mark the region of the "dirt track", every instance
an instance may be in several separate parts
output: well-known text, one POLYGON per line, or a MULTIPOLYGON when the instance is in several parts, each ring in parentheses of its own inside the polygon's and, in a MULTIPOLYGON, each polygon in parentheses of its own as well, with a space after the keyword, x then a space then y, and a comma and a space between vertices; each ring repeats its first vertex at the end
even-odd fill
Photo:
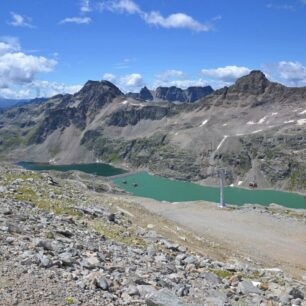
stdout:
POLYGON ((220 209, 209 203, 202 202, 182 203, 163 203, 154 200, 130 197, 131 202, 138 203, 152 213, 156 214, 190 230, 200 237, 207 241, 213 242, 221 247, 226 257, 230 258, 237 257, 250 258, 254 261, 269 267, 278 267, 291 273, 297 276, 301 276, 306 275, 306 224, 302 218, 295 220, 296 219, 286 217, 286 213, 281 215, 268 213, 263 209, 254 209, 249 208, 241 209, 220 209))

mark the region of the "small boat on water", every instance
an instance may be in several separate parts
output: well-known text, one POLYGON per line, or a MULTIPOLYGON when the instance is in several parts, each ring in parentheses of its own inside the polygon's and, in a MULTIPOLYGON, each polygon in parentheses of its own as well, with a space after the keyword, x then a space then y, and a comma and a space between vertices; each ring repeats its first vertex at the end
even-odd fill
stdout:
POLYGON ((138 184, 136 183, 133 184, 134 187, 138 187, 138 184))

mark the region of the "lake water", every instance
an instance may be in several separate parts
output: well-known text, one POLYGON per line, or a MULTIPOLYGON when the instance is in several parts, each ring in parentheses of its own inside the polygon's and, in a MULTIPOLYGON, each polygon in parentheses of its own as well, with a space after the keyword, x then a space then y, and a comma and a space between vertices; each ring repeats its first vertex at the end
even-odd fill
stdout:
MULTIPOLYGON (((113 181, 118 187, 133 194, 133 195, 155 199, 161 201, 178 202, 203 200, 213 202, 219 202, 220 197, 219 188, 215 187, 204 186, 189 182, 179 181, 173 180, 158 176, 152 175, 146 172, 143 172, 127 176, 123 178, 114 178, 113 181)), ((306 209, 306 201, 303 196, 295 193, 284 192, 271 190, 252 190, 234 187, 226 187, 224 193, 226 204, 242 205, 247 203, 252 204, 260 204, 266 206, 273 203, 292 208, 302 208, 306 209)), ((20 165, 29 170, 51 170, 66 171, 77 170, 89 173, 94 173, 99 176, 113 176, 126 173, 125 170, 106 164, 98 163, 92 164, 55 165, 40 163, 21 162, 20 165)))
MULTIPOLYGON (((173 180, 153 175, 144 172, 138 174, 112 180, 117 186, 137 196, 151 198, 162 201, 177 202, 203 200, 214 202, 219 202, 220 198, 220 191, 218 187, 212 187, 204 186, 193 183, 173 180), (135 182, 138 186, 134 187, 135 182), (122 183, 126 180, 126 184, 122 183)), ((252 204, 260 204, 266 206, 273 203, 292 208, 306 208, 306 201, 302 195, 293 193, 270 190, 254 190, 232 187, 225 187, 224 194, 225 202, 228 204, 242 205, 247 203, 252 204)))
POLYGON ((108 164, 99 163, 85 164, 58 165, 56 165, 45 163, 22 162, 18 163, 18 164, 26 169, 31 170, 43 171, 44 170, 53 170, 62 171, 64 172, 69 171, 76 170, 91 174, 95 174, 99 176, 103 176, 105 177, 117 175, 122 174, 128 172, 124 170, 119 168, 114 167, 108 164))

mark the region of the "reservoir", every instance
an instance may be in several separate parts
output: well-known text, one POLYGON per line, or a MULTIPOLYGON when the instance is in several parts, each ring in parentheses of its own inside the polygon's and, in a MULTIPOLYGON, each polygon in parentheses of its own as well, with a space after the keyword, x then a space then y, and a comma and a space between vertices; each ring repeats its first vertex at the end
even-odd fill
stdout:
MULTIPOLYGON (((162 201, 175 202, 194 201, 203 200, 213 202, 219 202, 220 196, 219 187, 204 186, 189 182, 174 180, 150 174, 146 172, 139 173, 128 175, 123 178, 118 177, 113 179, 113 183, 118 187, 136 196, 146 197, 162 201)), ((235 205, 252 204, 260 204, 266 206, 272 203, 278 204, 290 208, 306 209, 306 201, 304 196, 294 193, 271 190, 252 190, 234 187, 225 187, 224 194, 226 203, 235 205)), ((76 170, 101 176, 114 176, 127 173, 125 170, 106 164, 99 163, 94 164, 53 165, 45 163, 39 163, 21 162, 19 165, 29 170, 48 170, 67 171, 76 170)))
POLYGON ((63 171, 63 172, 76 170, 91 174, 95 174, 99 176, 105 176, 103 177, 113 176, 121 174, 128 172, 124 170, 119 168, 114 167, 108 164, 99 163, 85 164, 81 164, 59 165, 55 165, 47 163, 22 162, 21 162, 17 164, 28 170, 33 170, 37 171, 50 170, 63 171))
MULTIPOLYGON (((155 199, 160 201, 177 202, 203 200, 213 202, 219 202, 220 198, 220 189, 217 187, 204 186, 189 182, 173 180, 158 176, 152 175, 146 172, 142 172, 135 175, 131 175, 123 178, 116 178, 113 181, 118 187, 133 194, 133 195, 155 199), (134 187, 136 183, 138 187, 134 187)), ((306 201, 304 196, 294 193, 269 190, 254 190, 232 187, 225 187, 224 192, 224 197, 227 204, 241 205, 246 204, 260 204, 266 206, 273 203, 292 208, 302 208, 306 209, 306 201)))

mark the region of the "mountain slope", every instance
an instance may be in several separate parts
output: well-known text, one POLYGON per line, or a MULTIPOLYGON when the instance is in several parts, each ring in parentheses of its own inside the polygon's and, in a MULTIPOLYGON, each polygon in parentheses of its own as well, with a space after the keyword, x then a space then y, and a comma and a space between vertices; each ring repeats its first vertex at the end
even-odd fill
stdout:
POLYGON ((247 76, 241 78, 232 86, 221 89, 195 103, 183 104, 145 102, 126 96, 114 85, 106 81, 98 82, 90 81, 75 95, 56 96, 35 108, 29 105, 15 108, 7 111, 0 115, 0 151, 4 158, 8 151, 14 160, 26 159, 36 161, 49 161, 61 163, 102 161, 124 163, 136 168, 145 167, 156 173, 181 179, 186 179, 208 183, 217 183, 216 170, 224 166, 228 171, 227 183, 247 186, 255 180, 259 187, 274 187, 291 190, 306 190, 306 178, 304 174, 306 170, 306 88, 290 88, 271 82, 259 71, 253 71, 247 76))

